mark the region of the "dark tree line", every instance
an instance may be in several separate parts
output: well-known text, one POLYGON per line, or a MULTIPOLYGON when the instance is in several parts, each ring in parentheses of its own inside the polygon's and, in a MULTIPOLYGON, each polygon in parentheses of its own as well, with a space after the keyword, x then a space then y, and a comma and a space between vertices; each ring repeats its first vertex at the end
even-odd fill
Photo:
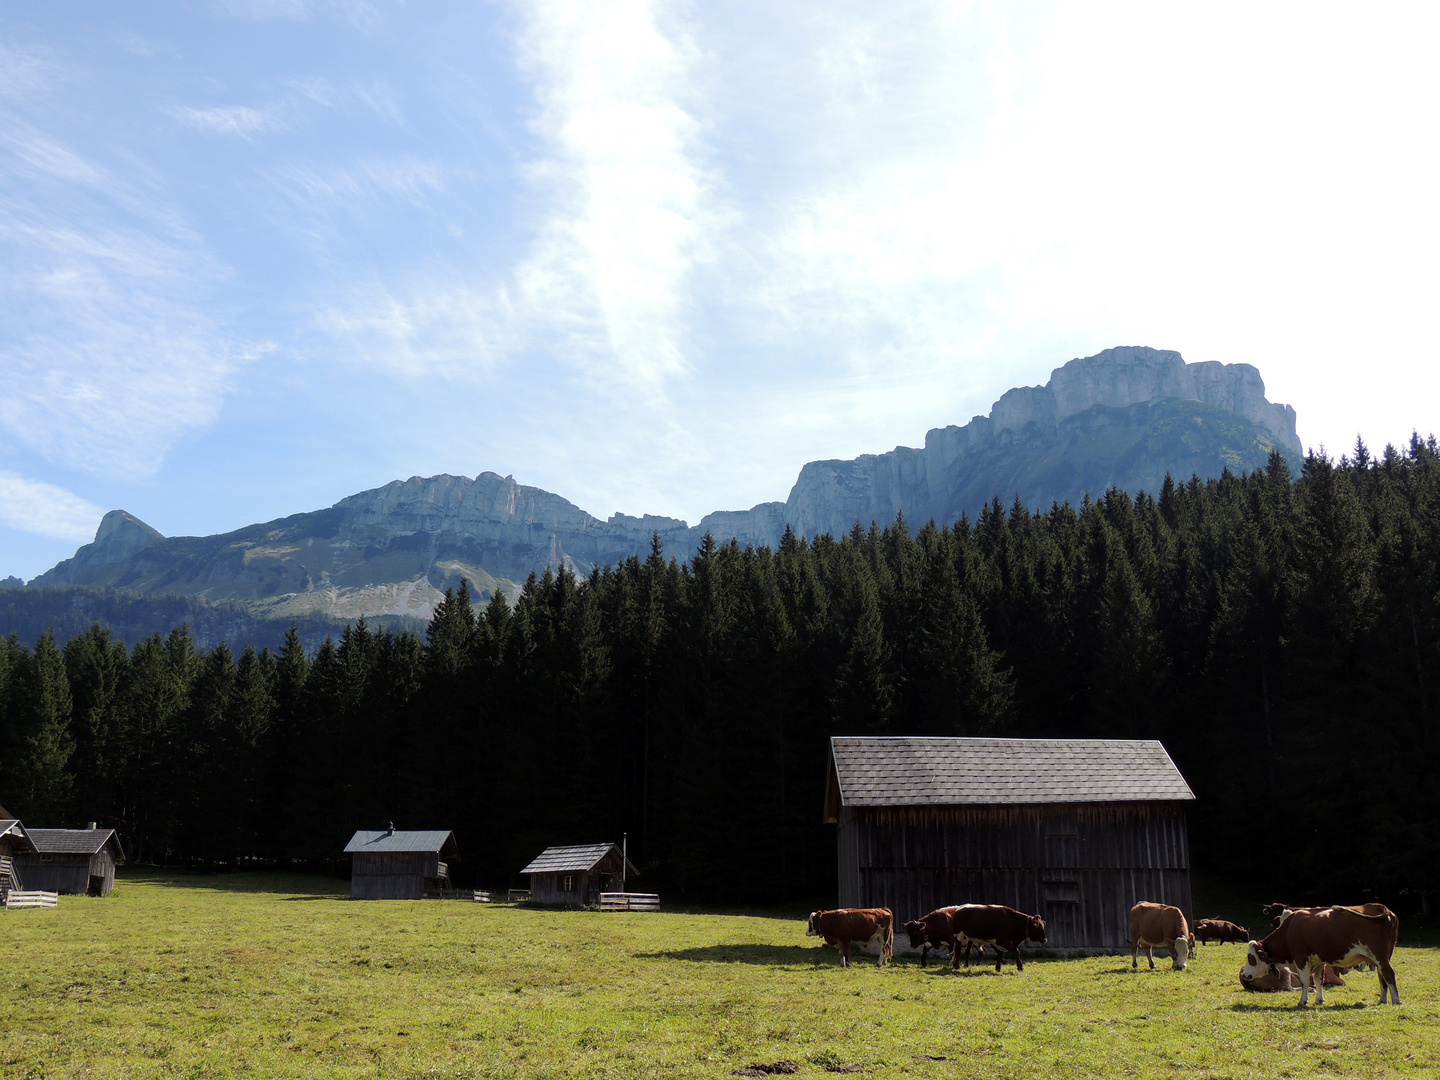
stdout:
POLYGON ((1262 472, 1165 486, 1156 497, 1111 491, 1100 500, 1038 512, 994 502, 974 520, 912 532, 905 520, 806 541, 788 533, 775 551, 707 541, 683 564, 654 550, 579 580, 566 571, 531 577, 513 605, 500 594, 475 607, 466 588, 446 596, 423 637, 356 623, 309 655, 293 630, 279 651, 197 650, 184 629, 127 647, 99 625, 58 648, 51 636, 0 644, 0 800, 33 826, 96 820, 116 824, 133 859, 201 864, 326 863, 357 827, 454 828, 461 844, 463 878, 501 886, 545 844, 628 837, 647 884, 708 903, 818 895, 833 886, 834 828, 820 824, 827 737, 839 733, 1161 738, 1200 798, 1189 818, 1198 861, 1296 896, 1319 890, 1433 893, 1440 885, 1440 806, 1429 787, 1440 763, 1435 697, 1440 676, 1440 455, 1433 437, 1374 459, 1362 444, 1338 461, 1311 455, 1296 479, 1278 454, 1262 472))

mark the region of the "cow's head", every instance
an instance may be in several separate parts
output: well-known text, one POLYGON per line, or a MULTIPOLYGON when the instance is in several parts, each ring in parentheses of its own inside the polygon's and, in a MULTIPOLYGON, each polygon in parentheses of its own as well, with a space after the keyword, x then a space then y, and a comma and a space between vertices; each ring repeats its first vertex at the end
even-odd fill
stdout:
POLYGON ((1248 942, 1246 962, 1241 971, 1242 982, 1259 980, 1268 975, 1279 976, 1263 944, 1258 941, 1252 940, 1248 942))
POLYGON ((1232 924, 1229 931, 1232 935, 1240 939, 1248 940, 1248 929, 1243 927, 1232 924))
POLYGON ((806 936, 818 936, 819 932, 817 928, 817 918, 821 911, 813 911, 809 916, 807 923, 807 927, 806 936))
POLYGON ((1178 936, 1171 945, 1172 960, 1174 969, 1184 971, 1187 965, 1190 951, 1193 942, 1193 937, 1178 936))
POLYGON ((1029 916, 1027 924, 1026 937, 1031 943, 1042 944, 1048 941, 1046 924, 1043 918, 1038 916, 1029 916))
POLYGON ((924 921, 919 920, 913 920, 904 924, 904 929, 908 936, 911 947, 919 947, 928 943, 928 935, 924 921))

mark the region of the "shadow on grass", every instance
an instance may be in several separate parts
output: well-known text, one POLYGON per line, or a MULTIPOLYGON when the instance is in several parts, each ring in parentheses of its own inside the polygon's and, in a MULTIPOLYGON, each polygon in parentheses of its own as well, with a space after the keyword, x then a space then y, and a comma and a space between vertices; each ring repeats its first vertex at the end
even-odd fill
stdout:
MULTIPOLYGON (((703 963, 738 963, 766 966, 824 966, 828 964, 839 967, 838 960, 832 950, 830 956, 826 958, 822 947, 785 946, 754 944, 723 944, 717 945, 634 954, 641 959, 664 959, 703 963)), ((852 966, 864 962, 865 958, 856 958, 852 953, 852 966)), ((868 958, 873 964, 874 958, 868 958)))
POLYGON ((294 899, 326 899, 349 898, 349 887, 346 882, 329 876, 265 872, 208 872, 179 869, 145 867, 129 869, 117 876, 117 885, 140 884, 179 889, 251 894, 255 893, 282 894, 294 899))
POLYGON ((1328 1012, 1333 1011, 1363 1010, 1372 1007, 1372 1003, 1365 1001, 1328 1004, 1317 1006, 1312 1002, 1303 1009, 1298 1006, 1298 991, 1283 991, 1272 994, 1265 994, 1269 1001, 1259 1001, 1247 1000, 1234 1003, 1229 1007, 1231 1012, 1242 1013, 1271 1012, 1283 1015, 1305 1016, 1318 1011, 1328 1012))

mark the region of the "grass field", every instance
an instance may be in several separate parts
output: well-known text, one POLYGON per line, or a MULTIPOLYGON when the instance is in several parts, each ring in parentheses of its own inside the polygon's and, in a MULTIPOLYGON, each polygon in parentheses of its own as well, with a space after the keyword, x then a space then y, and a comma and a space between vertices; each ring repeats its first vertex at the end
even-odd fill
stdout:
POLYGON ((903 957, 883 971, 871 960, 840 970, 835 951, 804 937, 803 921, 758 916, 552 912, 455 902, 350 902, 340 881, 254 875, 168 878, 153 874, 124 878, 108 899, 62 898, 58 909, 0 911, 0 1077, 725 1077, 745 1066, 793 1060, 803 1078, 862 1068, 866 1077, 1276 1076, 1440 1076, 1440 949, 1402 946, 1395 963, 1404 1006, 1380 1007, 1376 976, 1356 974, 1318 1009, 1294 1010, 1298 995, 1246 995, 1237 984, 1242 946, 1203 948, 1188 971, 1129 972, 1129 957, 1030 961, 1023 972, 976 969, 956 974, 903 957))

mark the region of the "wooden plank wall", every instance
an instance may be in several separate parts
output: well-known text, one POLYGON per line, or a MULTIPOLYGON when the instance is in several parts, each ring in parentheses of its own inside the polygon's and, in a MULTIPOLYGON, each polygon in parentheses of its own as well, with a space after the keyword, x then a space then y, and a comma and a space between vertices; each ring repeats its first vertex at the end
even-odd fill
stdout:
POLYGON ((436 878, 440 860, 438 854, 403 852, 370 852, 353 854, 352 863, 351 896, 357 899, 423 899, 427 878, 436 878))
POLYGON ((1188 839, 1183 808, 1175 803, 1031 806, 843 808, 837 847, 841 906, 889 907, 901 923, 947 904, 996 902, 1045 917, 1052 948, 1128 949, 1128 911, 1140 899, 1174 904, 1191 916, 1188 839))
POLYGON ((15 862, 27 890, 37 890, 68 894, 84 895, 88 889, 91 856, 84 854, 55 854, 50 860, 42 861, 39 855, 28 854, 15 857, 15 862))

